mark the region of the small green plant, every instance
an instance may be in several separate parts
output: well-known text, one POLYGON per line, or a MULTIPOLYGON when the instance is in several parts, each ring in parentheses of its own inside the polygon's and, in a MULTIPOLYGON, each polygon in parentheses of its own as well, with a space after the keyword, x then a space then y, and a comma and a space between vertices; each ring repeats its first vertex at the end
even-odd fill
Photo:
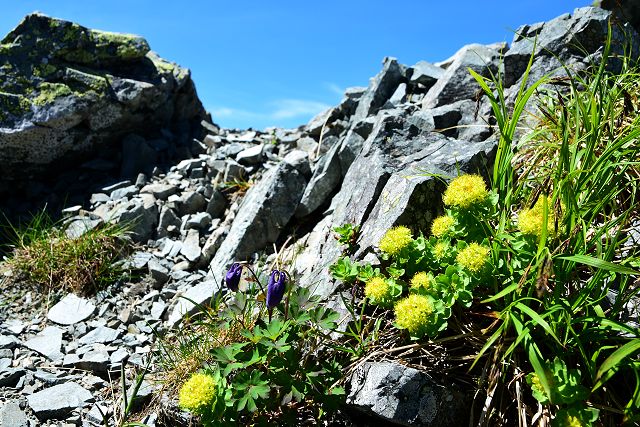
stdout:
POLYGON ((355 225, 350 223, 346 223, 341 226, 335 227, 334 230, 336 234, 336 237, 339 243, 346 246, 345 251, 349 253, 353 252, 356 246, 356 242, 360 231, 360 225, 355 225))
POLYGON ((52 221, 44 210, 34 216, 25 227, 10 227, 9 232, 13 234, 11 252, 6 262, 8 267, 15 271, 19 277, 29 283, 49 289, 65 289, 84 294, 96 292, 123 277, 125 272, 119 262, 128 249, 128 243, 124 238, 128 226, 108 223, 87 231, 76 237, 69 236, 63 223, 52 221))
POLYGON ((239 178, 235 178, 229 181, 226 181, 220 184, 221 191, 227 194, 232 194, 237 196, 241 196, 245 194, 253 184, 253 183, 241 177, 239 178))
POLYGON ((286 424, 295 424, 297 417, 312 414, 316 419, 337 408, 344 392, 337 384, 341 378, 343 356, 333 350, 331 334, 337 327, 338 313, 323 306, 318 297, 311 295, 309 289, 295 286, 286 272, 277 270, 271 271, 266 289, 252 270, 246 291, 240 292, 243 266, 237 263, 230 268, 225 278, 226 287, 235 293, 214 298, 211 309, 204 312, 195 326, 180 332, 192 342, 213 338, 213 343, 201 357, 197 365, 191 365, 194 370, 180 387, 180 407, 200 416, 204 426, 273 422, 277 419, 286 424))

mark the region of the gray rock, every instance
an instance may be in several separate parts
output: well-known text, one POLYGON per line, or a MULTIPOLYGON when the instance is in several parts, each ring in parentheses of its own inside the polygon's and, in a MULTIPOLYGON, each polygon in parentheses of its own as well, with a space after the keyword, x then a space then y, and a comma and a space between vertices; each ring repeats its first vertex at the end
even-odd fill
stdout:
MULTIPOLYGON (((533 49, 533 43, 536 39, 536 47, 534 63, 530 73, 529 81, 533 82, 548 73, 558 76, 566 75, 562 65, 570 66, 574 73, 588 65, 585 55, 593 54, 601 49, 607 36, 609 21, 612 13, 599 8, 585 7, 576 9, 572 14, 565 14, 544 23, 523 26, 517 29, 511 46, 504 56, 504 85, 508 87, 520 81, 528 62, 533 49)), ((639 39, 638 34, 628 25, 611 25, 612 34, 611 55, 622 54, 622 50, 628 35, 630 40, 634 40, 632 48, 637 56, 639 39)))
POLYGON ((310 178, 312 174, 309 159, 309 155, 307 151, 301 150, 292 150, 284 157, 283 161, 291 165, 306 178, 310 178))
POLYGON ((248 174, 247 170, 241 165, 234 161, 230 159, 226 161, 226 165, 223 178, 225 182, 227 182, 235 180, 244 179, 248 174))
POLYGON ((155 320, 160 320, 166 309, 166 305, 164 302, 160 301, 155 301, 152 305, 150 312, 151 318, 155 320))
POLYGON ((68 237, 72 239, 76 239, 82 236, 86 233, 104 224, 103 220, 99 218, 95 218, 78 216, 73 218, 66 224, 65 229, 65 233, 68 237))
POLYGON ((445 70, 435 65, 422 60, 417 63, 408 70, 411 75, 409 82, 412 88, 418 85, 422 85, 421 90, 427 90, 436 83, 437 80, 443 76, 445 70))
POLYGON ((138 189, 135 185, 131 185, 123 188, 119 188, 119 189, 113 191, 110 196, 112 200, 128 199, 130 198, 137 194, 138 194, 139 190, 138 189))
POLYGON ((120 333, 119 331, 105 326, 99 326, 89 332, 81 338, 79 339, 78 343, 85 345, 99 343, 111 343, 119 337, 120 333))
POLYGON ((314 138, 308 137, 303 137, 296 142, 296 146, 298 150, 306 152, 310 158, 315 158, 315 154, 317 150, 318 146, 318 142, 314 138))
POLYGON ((107 195, 111 195, 113 191, 127 187, 131 185, 133 183, 129 180, 122 180, 124 181, 117 182, 115 183, 102 188, 101 191, 107 195))
POLYGON ((63 418, 74 410, 83 407, 88 403, 94 401, 90 392, 75 382, 69 382, 48 388, 36 393, 27 396, 27 401, 29 406, 40 420, 43 421, 54 418, 59 419, 63 418))
POLYGON ((262 161, 264 145, 260 144, 246 149, 238 153, 235 160, 239 163, 245 165, 253 165, 258 164, 262 161))
POLYGON ((18 339, 11 335, 0 334, 0 349, 12 349, 16 347, 20 342, 18 339))
POLYGON ((110 362, 110 358, 108 354, 104 351, 89 351, 84 354, 80 360, 75 363, 75 367, 82 370, 94 372, 97 375, 103 375, 107 373, 110 362))
POLYGON ((124 267, 128 269, 135 270, 141 270, 145 268, 150 260, 154 257, 151 253, 144 251, 137 251, 132 254, 125 260, 124 267))
POLYGON ((247 258, 255 251, 277 240, 282 229, 292 217, 301 198, 306 184, 304 177, 290 164, 283 162, 266 172, 258 183, 250 188, 244 198, 227 237, 219 248, 210 264, 212 271, 217 275, 226 269, 235 259, 242 260, 247 258))
POLYGON ((205 230, 211 223, 212 219, 210 214, 206 212, 199 212, 189 217, 184 224, 185 224, 185 229, 190 230, 188 229, 205 230))
MULTIPOLYGON (((2 328, 14 335, 18 335, 21 334, 25 327, 25 323, 17 319, 8 319, 2 324, 2 328)), ((4 335, 0 334, 0 349, 5 349, 8 341, 4 337, 4 335)))
POLYGON ((0 156, 5 180, 50 172, 47 167, 57 161, 82 162, 96 157, 95 153, 106 150, 111 150, 115 136, 135 132, 145 133, 150 129, 177 128, 182 124, 187 139, 193 126, 193 136, 200 136, 200 122, 206 114, 196 95, 189 71, 162 59, 151 51, 146 40, 138 36, 110 33, 89 29, 73 23, 36 13, 29 15, 2 40, 4 47, 1 61, 16 65, 4 72, 0 88, 2 105, 10 106, 0 118, 0 156))
POLYGON ((0 370, 0 387, 14 387, 25 374, 26 373, 25 369, 19 368, 13 368, 7 367, 0 370))
POLYGON ((193 303, 202 304, 200 305, 208 303, 213 296, 220 288, 216 282, 212 280, 208 280, 199 283, 189 288, 182 296, 183 298, 178 297, 176 301, 177 301, 170 314, 167 321, 170 327, 176 326, 181 320, 184 315, 189 314, 194 314, 197 310, 197 306, 193 303))
POLYGON ((112 212, 112 219, 116 222, 130 225, 129 235, 136 242, 146 242, 152 237, 156 229, 158 221, 158 208, 153 199, 146 199, 135 198, 130 201, 119 205, 112 212))
POLYGON ((391 109, 403 103, 407 101, 407 87, 406 83, 400 83, 393 94, 389 99, 385 105, 389 105, 391 109))
POLYGON ((193 191, 189 191, 182 194, 181 199, 178 210, 180 216, 182 216, 196 213, 204 210, 207 203, 203 195, 197 192, 193 191))
POLYGON ((95 305, 88 300, 77 296, 75 294, 69 293, 50 309, 47 315, 48 319, 58 324, 65 325, 71 325, 82 321, 90 317, 95 311, 95 305))
POLYGON ((393 94, 398 86, 405 78, 405 71, 404 66, 399 65, 395 58, 386 57, 383 61, 383 68, 371 81, 366 91, 362 96, 359 101, 356 111, 351 119, 353 123, 359 122, 368 116, 376 113, 393 94))
POLYGON ((452 386, 438 384, 426 373, 392 362, 366 362, 352 373, 350 391, 346 402, 348 407, 355 409, 395 425, 412 426, 418 425, 422 426, 455 427, 463 425, 468 420, 469 412, 469 400, 452 386))
POLYGON ((170 226, 176 229, 181 228, 181 220, 177 215, 174 210, 167 206, 163 206, 160 211, 158 228, 157 230, 157 234, 159 238, 166 237, 169 233, 170 226))
POLYGON ((422 105, 428 109, 461 100, 474 98, 481 88, 469 72, 469 68, 485 77, 489 77, 492 73, 497 73, 500 60, 501 52, 505 49, 506 45, 488 45, 473 44, 462 47, 454 56, 453 60, 444 73, 425 95, 422 105))
POLYGON ((182 245, 180 252, 188 261, 193 262, 197 261, 201 254, 201 250, 199 242, 199 234, 198 230, 190 229, 192 230, 188 230, 187 235, 182 245))
POLYGON ((23 343, 24 346, 41 354, 52 360, 62 359, 63 355, 61 352, 63 330, 54 326, 48 326, 39 334, 23 343))
POLYGON ((177 187, 172 185, 159 183, 153 183, 145 186, 140 190, 140 193, 150 193, 156 198, 160 200, 167 200, 169 196, 177 193, 178 189, 177 187))
POLYGON ((217 189, 214 189, 211 196, 206 208, 206 212, 213 218, 220 218, 224 213, 227 206, 227 202, 226 198, 222 192, 217 189))
POLYGON ((323 204, 340 183, 342 176, 339 154, 340 144, 336 143, 318 162, 315 166, 313 175, 306 187, 304 193, 294 215, 298 218, 306 216, 313 212, 323 204))
POLYGON ((148 269, 151 276, 155 281, 158 286, 162 286, 168 281, 169 277, 169 269, 154 258, 149 261, 148 265, 148 269))
POLYGON ((29 427, 29 421, 27 416, 18 403, 12 401, 4 404, 4 405, 0 410, 0 425, 10 427, 29 427))

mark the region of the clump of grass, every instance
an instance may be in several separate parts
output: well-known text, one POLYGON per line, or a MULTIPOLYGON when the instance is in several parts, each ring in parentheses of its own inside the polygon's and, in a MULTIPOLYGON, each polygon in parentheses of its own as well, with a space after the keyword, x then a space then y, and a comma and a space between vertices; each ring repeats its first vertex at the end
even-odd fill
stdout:
POLYGON ((235 178, 229 181, 226 181, 220 184, 220 188, 223 193, 232 195, 238 197, 243 196, 249 189, 254 184, 250 181, 246 180, 243 178, 235 178))
POLYGON ((124 237, 127 226, 111 224, 104 224, 86 232, 80 236, 75 238, 68 236, 63 223, 53 221, 47 213, 43 211, 37 214, 24 226, 10 227, 10 232, 13 236, 11 245, 12 249, 5 263, 14 273, 14 279, 42 287, 48 290, 68 290, 81 294, 91 294, 115 282, 125 274, 122 265, 118 262, 127 251, 128 246, 124 237))

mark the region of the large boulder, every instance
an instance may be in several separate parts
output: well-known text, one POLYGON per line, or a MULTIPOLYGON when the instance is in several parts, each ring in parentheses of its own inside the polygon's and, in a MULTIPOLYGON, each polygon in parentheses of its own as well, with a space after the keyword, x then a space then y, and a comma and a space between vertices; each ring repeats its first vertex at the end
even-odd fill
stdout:
MULTIPOLYGON (((171 141, 166 150, 184 153, 189 150, 176 150, 176 146, 190 144, 193 137, 200 137, 201 123, 206 114, 196 94, 189 70, 167 61, 152 52, 146 40, 139 36, 92 30, 74 23, 35 13, 28 16, 0 42, 0 163, 2 167, 4 188, 9 189, 16 180, 26 180, 29 175, 55 174, 64 167, 100 155, 111 156, 120 162, 121 141, 126 134, 136 134, 148 137, 160 136, 171 141)), ((135 168, 140 166, 126 164, 127 174, 136 173, 135 168)))

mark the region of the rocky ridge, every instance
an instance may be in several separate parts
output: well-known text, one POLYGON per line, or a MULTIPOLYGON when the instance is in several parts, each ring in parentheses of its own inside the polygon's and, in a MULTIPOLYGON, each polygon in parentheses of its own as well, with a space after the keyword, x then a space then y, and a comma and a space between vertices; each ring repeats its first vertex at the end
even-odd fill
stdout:
MULTIPOLYGON (((110 391, 123 365, 126 372, 144 367, 155 343, 153 332, 178 326, 183 316, 196 308, 180 295, 203 304, 219 289, 222 273, 234 259, 274 261, 274 246, 290 248, 279 256, 289 258, 290 270, 301 285, 307 286, 339 309, 340 284, 331 279, 326 269, 341 253, 331 228, 349 222, 362 226, 354 258, 375 261, 374 247, 388 227, 401 224, 416 230, 427 228, 433 218, 442 212, 441 194, 445 186, 430 174, 453 176, 459 171, 485 174, 491 168, 496 144, 490 107, 469 76, 468 67, 485 76, 500 69, 506 80, 508 95, 513 97, 532 46, 531 37, 537 36, 538 52, 531 71, 534 78, 550 72, 561 74, 559 59, 579 71, 597 57, 606 34, 610 13, 598 8, 583 8, 550 21, 518 28, 512 44, 466 45, 451 58, 435 65, 423 62, 408 67, 386 57, 382 69, 366 88, 348 89, 342 102, 299 128, 238 131, 209 127, 202 152, 165 170, 159 167, 99 188, 86 203, 65 210, 70 232, 79 234, 106 221, 137 221, 131 237, 141 245, 127 260, 128 267, 143 277, 140 281, 118 284, 89 299, 68 295, 47 305, 45 296, 30 291, 0 310, 0 399, 8 403, 0 410, 0 424, 13 420, 14 425, 54 424, 58 419, 72 425, 101 425, 100 410, 113 412, 114 404, 110 391), (587 56, 573 45, 575 41, 587 49, 587 56), (35 313, 25 307, 41 307, 35 313)), ((461 425, 468 396, 441 377, 392 362, 378 362, 366 364, 352 376, 348 408, 396 425, 461 425)), ((149 399, 155 385, 148 383, 140 400, 149 399)), ((143 422, 161 424, 158 412, 149 415, 143 422)), ((614 29, 614 37, 622 41, 622 29, 614 29)))

